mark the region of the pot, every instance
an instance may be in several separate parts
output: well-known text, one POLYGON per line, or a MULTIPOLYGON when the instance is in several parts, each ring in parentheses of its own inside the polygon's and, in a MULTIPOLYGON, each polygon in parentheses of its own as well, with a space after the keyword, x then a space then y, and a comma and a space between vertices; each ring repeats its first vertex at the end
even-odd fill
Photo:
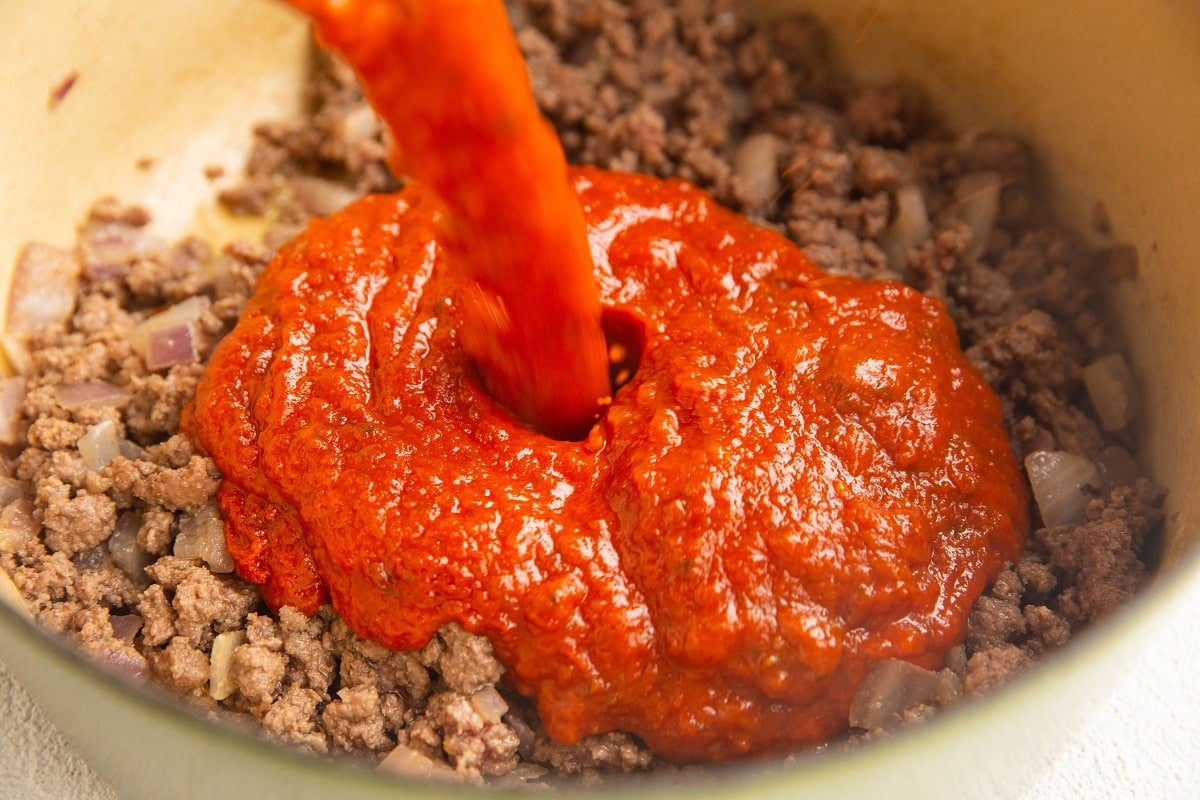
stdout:
MULTIPOLYGON (((843 0, 839 2, 758 2, 761 13, 805 7, 828 21, 837 63, 862 77, 904 77, 926 88, 936 109, 956 128, 984 127, 1015 131, 1033 144, 1059 217, 1081 232, 1090 231, 1101 208, 1115 240, 1135 244, 1140 257, 1137 278, 1114 287, 1110 300, 1142 389, 1142 460, 1169 492, 1163 550, 1151 585, 1129 608, 1079 637, 1023 680, 925 725, 852 752, 803 756, 778 764, 716 768, 699 779, 641 780, 608 791, 634 797, 988 797, 1019 797, 1152 639, 1184 615, 1184 599, 1200 580, 1200 334, 1185 298, 1200 293, 1200 165, 1194 149, 1200 129, 1200 6, 1166 0, 1066 0, 1052 5, 1031 0, 950 4, 933 0, 843 0)), ((151 207, 164 236, 197 229, 218 240, 238 232, 213 209, 205 166, 240 169, 251 123, 294 109, 307 41, 303 21, 267 2, 168 0, 150 5, 132 0, 45 0, 36 4, 9 3, 0 8, 0 28, 9 33, 0 103, 8 121, 0 132, 6 167, 0 178, 0 266, 7 270, 22 241, 69 242, 92 200, 107 192, 151 207)), ((459 798, 476 793, 472 788, 388 777, 295 754, 210 722, 151 691, 139 691, 97 670, 0 603, 0 656, 43 709, 125 800, 162 797, 459 798)))

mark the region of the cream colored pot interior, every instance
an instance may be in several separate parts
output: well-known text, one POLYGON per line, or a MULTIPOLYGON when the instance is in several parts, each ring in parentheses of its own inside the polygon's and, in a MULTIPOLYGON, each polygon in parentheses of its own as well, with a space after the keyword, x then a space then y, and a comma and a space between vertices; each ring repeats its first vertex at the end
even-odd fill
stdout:
MULTIPOLYGON (((988 127, 1014 131, 1029 139, 1039 156, 1055 206, 1080 231, 1089 232, 1101 206, 1112 225, 1108 241, 1133 243, 1141 256, 1139 276, 1114 288, 1113 303, 1131 346, 1131 360, 1142 385, 1145 457, 1155 476, 1170 489, 1162 584, 1199 579, 1195 555, 1200 524, 1200 330, 1189 298, 1200 297, 1200 65, 1200 4, 1178 0, 986 0, 970 3, 941 0, 758 0, 765 14, 784 6, 809 9, 831 23, 835 55, 843 67, 869 77, 902 77, 927 88, 938 110, 957 128, 988 127)), ((237 228, 213 205, 214 192, 238 170, 248 145, 250 124, 296 106, 306 51, 305 27, 296 17, 267 0, 40 0, 36 2, 1 2, 0 101, 6 119, 0 131, 0 287, 22 242, 34 238, 67 245, 91 202, 105 192, 150 206, 165 236, 191 229, 221 240, 237 228), (75 83, 60 101, 51 98, 73 75, 75 83), (209 166, 224 167, 226 178, 205 177, 209 166)), ((754 796, 794 796, 796 786, 839 787, 849 795, 937 796, 935 783, 892 784, 901 767, 940 749, 932 774, 964 757, 953 749, 974 725, 994 741, 1003 727, 1017 742, 1030 728, 1020 716, 1052 697, 1075 692, 1040 688, 974 706, 951 721, 954 736, 907 738, 866 762, 808 770, 805 777, 782 773, 755 787, 754 796)), ((73 695, 51 658, 39 695, 40 654, 4 647, 4 657, 48 710, 60 705, 59 723, 93 703, 118 717, 135 704, 108 684, 73 695)), ((191 773, 211 787, 250 788, 245 773, 222 774, 203 760, 211 752, 233 765, 243 746, 198 735, 187 744, 191 773)), ((1133 625, 1112 625, 1087 642, 1054 673, 1087 683, 1083 667, 1101 659, 1098 641, 1130 638, 1133 625)), ((112 774, 120 769, 122 752, 93 736, 96 756, 112 774)), ((1169 617, 1173 593, 1152 594, 1145 616, 1169 617)), ((178 727, 139 707, 146 730, 173 736, 178 727)), ((328 778, 314 763, 295 767, 314 788, 328 778)), ((129 797, 154 793, 133 780, 129 797)))

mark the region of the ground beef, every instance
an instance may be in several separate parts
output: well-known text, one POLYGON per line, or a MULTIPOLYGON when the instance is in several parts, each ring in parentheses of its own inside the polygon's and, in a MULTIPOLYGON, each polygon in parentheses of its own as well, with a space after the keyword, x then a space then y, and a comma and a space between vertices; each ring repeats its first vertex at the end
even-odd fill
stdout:
MULTIPOLYGON (((107 198, 95 204, 73 251, 34 243, 21 257, 59 274, 70 295, 49 316, 12 312, 6 349, 22 373, 23 417, 12 425, 22 444, 8 453, 0 480, 0 579, 9 576, 38 620, 132 680, 151 679, 210 710, 255 720, 264 736, 316 753, 349 752, 398 772, 522 784, 557 775, 595 776, 665 767, 626 733, 607 733, 567 746, 547 739, 530 704, 510 692, 488 641, 449 625, 418 652, 393 652, 357 637, 327 606, 310 619, 287 607, 271 617, 253 588, 230 573, 222 538, 206 526, 220 475, 177 429, 209 351, 235 320, 270 254, 315 215, 334 212, 362 192, 393 190, 405 181, 387 171, 382 129, 346 67, 316 52, 306 117, 259 125, 244 176, 220 195, 235 214, 272 214, 277 221, 262 243, 236 242, 217 252, 192 236, 171 245, 151 233, 149 211, 107 198), (197 358, 152 371, 133 343, 148 317, 197 295, 209 301, 188 318, 197 358), (81 441, 108 429, 104 464, 85 461, 81 441)), ((890 661, 866 682, 853 715, 860 740, 927 717, 937 709, 1000 685, 1128 599, 1146 579, 1145 553, 1161 518, 1162 490, 1140 476, 1127 430, 1104 430, 1080 378, 1085 365, 1121 346, 1091 293, 1098 275, 1115 281, 1136 277, 1137 253, 1118 245, 1094 253, 1050 221, 1037 190, 1036 161, 1021 142, 996 134, 949 135, 910 86, 853 83, 830 70, 820 27, 802 15, 757 30, 735 13, 731 0, 511 0, 509 5, 540 105, 557 127, 570 161, 694 180, 728 206, 792 237, 818 265, 841 274, 902 279, 947 303, 967 353, 1001 397, 1017 454, 1064 450, 1094 461, 1099 475, 1078 523, 1035 528, 1023 560, 1000 573, 971 613, 966 640, 936 673, 890 661), (978 194, 993 206, 980 216, 978 194)))

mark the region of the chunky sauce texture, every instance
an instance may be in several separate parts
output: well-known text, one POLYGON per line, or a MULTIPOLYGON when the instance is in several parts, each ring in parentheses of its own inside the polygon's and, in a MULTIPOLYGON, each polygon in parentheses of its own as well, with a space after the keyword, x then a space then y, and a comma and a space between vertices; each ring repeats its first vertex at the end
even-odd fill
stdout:
POLYGON ((902 285, 828 276, 788 241, 717 206, 705 193, 684 183, 582 169, 567 184, 586 231, 615 394, 600 419, 577 441, 555 440, 527 427, 525 414, 497 397, 469 340, 476 284, 462 275, 458 242, 447 242, 443 190, 414 183, 397 195, 367 197, 332 218, 317 220, 271 262, 242 318, 210 360, 188 426, 224 472, 219 500, 240 575, 261 585, 268 604, 314 612, 327 598, 355 631, 392 648, 420 648, 442 624, 455 622, 490 639, 515 689, 534 699, 547 733, 564 742, 613 728, 634 732, 663 757, 682 761, 719 760, 819 743, 845 729, 852 695, 874 662, 897 657, 933 669, 963 636, 970 606, 999 567, 1019 556, 1027 523, 1027 494, 1004 430, 999 402, 960 351, 954 327, 940 304, 902 285))

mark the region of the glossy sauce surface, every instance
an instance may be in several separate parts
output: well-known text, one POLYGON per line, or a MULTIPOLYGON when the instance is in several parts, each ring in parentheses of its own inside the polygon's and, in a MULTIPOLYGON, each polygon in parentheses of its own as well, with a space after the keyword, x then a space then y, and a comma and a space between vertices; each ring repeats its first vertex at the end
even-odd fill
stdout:
POLYGON ((566 160, 556 134, 536 106, 523 61, 501 0, 289 0, 290 4, 312 16, 321 40, 339 52, 361 77, 365 93, 391 133, 390 165, 396 175, 407 175, 435 191, 445 211, 432 223, 460 281, 461 341, 492 395, 525 423, 555 438, 582 439, 609 399, 608 362, 582 212, 568 183, 566 160))
POLYGON ((783 237, 748 224, 687 184, 585 169, 574 173, 610 340, 628 379, 583 441, 554 441, 525 427, 486 391, 460 341, 463 291, 438 242, 440 202, 424 187, 360 201, 336 217, 316 221, 272 261, 238 326, 213 356, 199 391, 190 427, 226 475, 219 498, 240 575, 263 585, 268 603, 313 612, 327 597, 356 632, 394 648, 421 647, 441 624, 456 621, 491 640, 513 686, 535 700, 548 734, 563 741, 614 728, 634 732, 660 755, 682 761, 724 759, 818 743, 844 729, 852 693, 875 661, 895 657, 933 668, 964 634, 967 612, 991 575, 1021 552, 1026 522, 1026 492, 1003 427, 998 401, 959 351, 955 330, 940 304, 904 286, 825 276, 783 237))

